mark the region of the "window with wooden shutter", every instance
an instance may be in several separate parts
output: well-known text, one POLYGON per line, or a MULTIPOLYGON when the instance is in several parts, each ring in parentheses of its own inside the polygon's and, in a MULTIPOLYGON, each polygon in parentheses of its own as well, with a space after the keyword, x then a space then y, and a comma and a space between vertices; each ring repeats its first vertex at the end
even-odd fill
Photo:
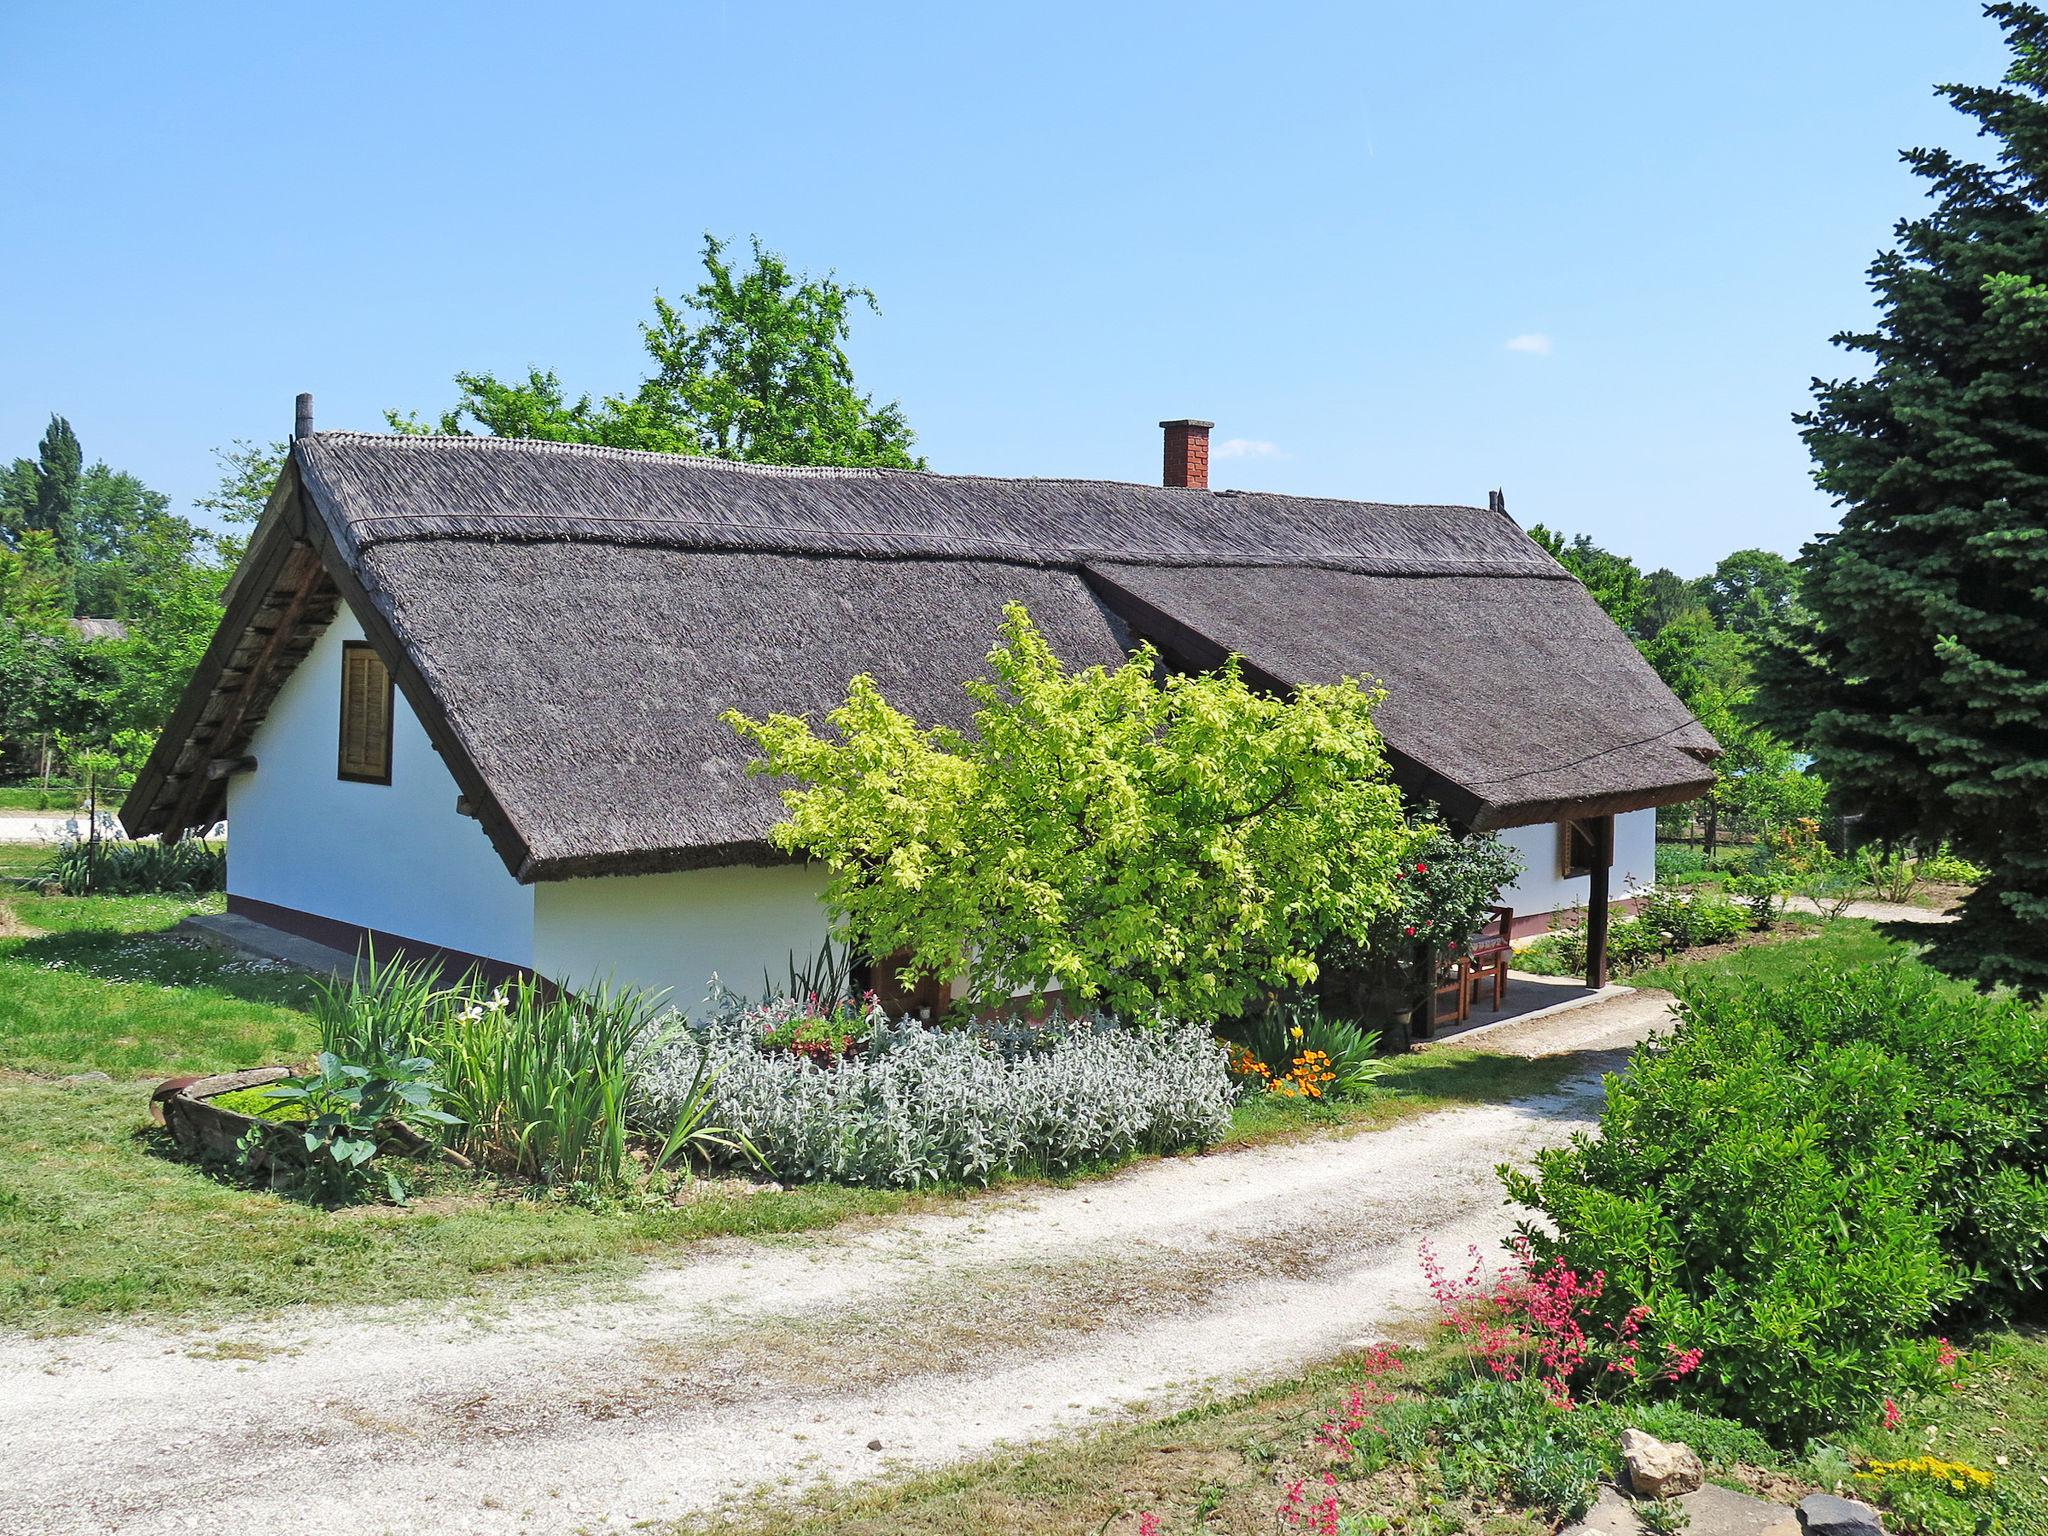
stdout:
MULTIPOLYGON (((1595 854, 1598 819, 1560 821, 1558 825, 1559 843, 1559 874, 1564 877, 1586 876, 1591 873, 1595 854)), ((1611 868, 1613 861, 1611 845, 1607 863, 1611 868)))
POLYGON ((342 657, 339 776, 343 780, 383 784, 391 783, 391 729, 393 706, 393 682, 380 656, 366 642, 345 642, 342 657))

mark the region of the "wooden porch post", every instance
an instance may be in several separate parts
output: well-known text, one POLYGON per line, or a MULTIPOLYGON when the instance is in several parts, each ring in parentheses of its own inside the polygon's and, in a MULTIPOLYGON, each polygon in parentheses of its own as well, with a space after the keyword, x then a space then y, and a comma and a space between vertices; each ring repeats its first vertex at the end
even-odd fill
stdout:
POLYGON ((1589 911, 1587 933, 1587 985, 1595 989, 1605 988, 1609 978, 1608 945, 1611 874, 1614 850, 1614 818, 1610 815, 1591 819, 1587 827, 1591 844, 1589 911))

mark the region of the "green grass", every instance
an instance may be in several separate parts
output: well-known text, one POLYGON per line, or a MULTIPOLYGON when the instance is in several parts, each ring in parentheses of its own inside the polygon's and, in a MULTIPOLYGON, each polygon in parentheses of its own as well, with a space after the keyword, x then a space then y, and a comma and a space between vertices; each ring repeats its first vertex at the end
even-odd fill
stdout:
MULTIPOLYGON (((53 785, 47 792, 39 784, 18 786, 0 786, 0 811, 70 811, 84 804, 84 794, 73 786, 53 785)), ((125 791, 110 789, 104 792, 103 798, 110 809, 117 804, 125 791)))
POLYGON ((1565 1079, 1591 1068, 1588 1058, 1571 1054, 1533 1058, 1494 1054, 1476 1050, 1439 1047, 1390 1059, 1369 1096, 1358 1100, 1303 1101, 1266 1093, 1248 1095, 1235 1107, 1225 1144, 1256 1144, 1343 1129, 1380 1130, 1421 1113, 1464 1105, 1500 1102, 1554 1092, 1565 1079))
MULTIPOLYGON (((624 1274, 648 1257, 700 1236, 803 1231, 960 1195, 913 1195, 819 1185, 763 1194, 707 1180, 681 1205, 644 1194, 609 1207, 585 1208, 517 1185, 443 1169, 426 1170, 415 1205, 330 1212, 255 1191, 175 1158, 146 1115, 149 1089, 163 1077, 307 1060, 317 1045, 311 979, 163 935, 183 916, 220 909, 217 897, 54 897, 19 891, 0 896, 16 922, 38 932, 0 940, 0 1325, 63 1331, 121 1314, 169 1317, 327 1301, 361 1302, 472 1295, 509 1277, 577 1279, 624 1274), (68 1075, 101 1073, 114 1081, 59 1082, 68 1075)), ((1395 1060, 1370 1096, 1359 1102, 1302 1103, 1262 1095, 1239 1105, 1225 1141, 1241 1145, 1323 1133, 1377 1129, 1437 1108, 1545 1093, 1585 1064, 1573 1056, 1535 1061, 1442 1047, 1395 1060)))
POLYGON ((1779 981, 1792 979, 1817 964, 1865 965, 1914 948, 1892 937, 1867 920, 1843 918, 1820 923, 1817 927, 1788 929, 1784 938, 1697 960, 1681 956, 1627 976, 1626 981, 1631 986, 1670 988, 1683 977, 1710 974, 1779 981))
POLYGON ((643 1257, 700 1236, 800 1232, 863 1214, 882 1214, 914 1203, 910 1196, 818 1185, 776 1193, 711 1194, 687 1204, 589 1209, 559 1200, 521 1198, 513 1189, 449 1172, 426 1175, 414 1207, 325 1210, 235 1185, 168 1157, 162 1134, 147 1128, 148 1084, 65 1086, 11 1075, 0 1081, 0 1325, 58 1332, 125 1315, 178 1316, 340 1301, 363 1303, 473 1295, 487 1282, 526 1277, 585 1280, 628 1273, 643 1257))
POLYGON ((312 983, 301 975, 195 944, 165 940, 159 932, 192 912, 219 910, 220 898, 138 897, 48 897, 20 894, 0 898, 20 923, 41 933, 0 940, 0 1062, 13 1070, 50 1076, 95 1071, 118 1077, 158 1077, 301 1060, 314 1048, 312 983))
POLYGON ((50 860, 51 851, 47 844, 0 842, 0 881, 28 879, 40 874, 50 860))

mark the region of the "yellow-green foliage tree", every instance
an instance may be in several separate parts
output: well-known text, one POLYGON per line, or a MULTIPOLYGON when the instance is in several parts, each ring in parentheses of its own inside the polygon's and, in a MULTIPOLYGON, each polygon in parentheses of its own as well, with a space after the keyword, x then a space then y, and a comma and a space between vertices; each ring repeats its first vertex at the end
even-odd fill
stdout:
POLYGON ((972 1004, 1004 1006, 1017 986, 1040 988, 1135 1019, 1214 1019, 1238 1013, 1265 991, 1314 981, 1318 946, 1335 936, 1364 934, 1398 902, 1394 876, 1410 838, 1371 715, 1380 695, 1348 680, 1273 698, 1247 687, 1234 664, 1200 676, 1166 672, 1148 647, 1119 667, 1067 671, 1021 605, 1010 606, 988 677, 964 685, 976 707, 971 730, 923 729, 860 675, 821 733, 800 717, 725 718, 763 753, 755 770, 792 779, 775 842, 831 868, 825 899, 847 938, 871 956, 902 956, 905 979, 965 977, 972 1004))

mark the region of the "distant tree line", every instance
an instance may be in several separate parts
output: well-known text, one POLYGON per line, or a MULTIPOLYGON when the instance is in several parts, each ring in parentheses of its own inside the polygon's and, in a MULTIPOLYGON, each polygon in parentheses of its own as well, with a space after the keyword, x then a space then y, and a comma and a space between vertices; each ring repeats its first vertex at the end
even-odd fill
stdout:
POLYGON ((1666 820, 1700 821, 1709 853, 1732 826, 1751 831, 1823 816, 1828 789, 1794 742, 1764 724, 1758 697, 1757 663, 1775 629, 1786 617, 1797 593, 1798 575, 1791 561, 1768 550, 1746 548, 1727 555, 1705 576, 1689 581, 1662 567, 1645 573, 1631 558, 1608 551, 1583 534, 1569 539, 1537 523, 1529 534, 1582 582, 1678 697, 1723 745, 1713 789, 1701 802, 1666 813, 1666 820))
POLYGON ((0 472, 0 778, 72 773, 87 759, 117 773, 135 766, 171 709, 219 620, 219 595, 238 547, 233 538, 211 533, 170 510, 170 500, 133 474, 87 459, 79 436, 67 418, 53 415, 32 456, 17 457, 0 472))

